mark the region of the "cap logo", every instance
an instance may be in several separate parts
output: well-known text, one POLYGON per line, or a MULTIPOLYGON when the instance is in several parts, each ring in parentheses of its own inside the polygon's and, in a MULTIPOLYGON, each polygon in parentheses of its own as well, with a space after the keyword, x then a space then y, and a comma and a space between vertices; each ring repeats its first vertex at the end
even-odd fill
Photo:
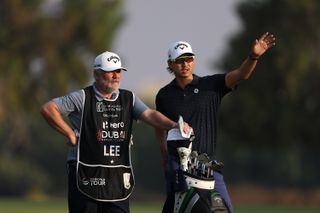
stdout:
POLYGON ((180 48, 182 51, 184 48, 188 48, 188 45, 183 43, 180 43, 178 44, 173 48, 176 49, 180 48))
POLYGON ((108 58, 107 61, 110 62, 112 60, 115 64, 120 61, 120 58, 116 56, 112 56, 108 58))

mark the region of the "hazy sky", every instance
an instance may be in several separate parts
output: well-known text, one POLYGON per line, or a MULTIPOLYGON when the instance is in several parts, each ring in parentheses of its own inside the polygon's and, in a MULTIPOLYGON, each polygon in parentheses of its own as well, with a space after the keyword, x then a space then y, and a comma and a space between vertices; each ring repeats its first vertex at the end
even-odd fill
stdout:
POLYGON ((219 70, 213 70, 211 65, 224 51, 230 36, 242 27, 235 12, 235 5, 240 0, 204 0, 200 1, 182 0, 128 0, 124 2, 126 20, 119 31, 114 46, 114 51, 118 53, 122 59, 123 65, 128 68, 128 72, 124 72, 122 76, 122 88, 127 88, 132 90, 143 98, 146 96, 154 96, 159 89, 173 79, 173 76, 166 71, 167 50, 171 42, 182 40, 190 43, 196 55, 195 73, 201 76, 219 72, 219 70))

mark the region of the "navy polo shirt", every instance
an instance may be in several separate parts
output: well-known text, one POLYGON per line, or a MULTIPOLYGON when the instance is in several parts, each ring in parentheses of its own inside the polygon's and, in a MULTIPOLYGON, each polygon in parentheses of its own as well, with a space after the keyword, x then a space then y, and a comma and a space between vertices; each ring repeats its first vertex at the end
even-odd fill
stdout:
POLYGON ((175 79, 167 85, 160 89, 156 97, 156 109, 174 121, 178 120, 179 115, 182 115, 185 121, 194 129, 195 135, 195 140, 193 143, 193 150, 197 150, 200 153, 205 153, 214 158, 217 136, 217 114, 222 99, 224 95, 231 91, 230 89, 226 87, 225 80, 225 74, 217 74, 209 76, 201 77, 193 74, 193 81, 183 89, 178 86, 175 79))

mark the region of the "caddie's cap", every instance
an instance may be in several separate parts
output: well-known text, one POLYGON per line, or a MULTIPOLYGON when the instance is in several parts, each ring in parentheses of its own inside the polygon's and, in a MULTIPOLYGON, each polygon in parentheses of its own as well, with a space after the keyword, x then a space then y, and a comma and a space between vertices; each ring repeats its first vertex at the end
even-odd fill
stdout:
POLYGON ((174 61, 177 58, 182 55, 187 55, 194 56, 195 54, 193 53, 191 45, 188 43, 183 41, 179 41, 171 44, 168 51, 168 60, 174 61))
POLYGON ((120 69, 126 71, 128 71, 123 67, 122 66, 120 57, 116 54, 115 53, 106 51, 102 53, 95 58, 94 65, 94 70, 100 69, 107 72, 112 71, 114 71, 120 69))

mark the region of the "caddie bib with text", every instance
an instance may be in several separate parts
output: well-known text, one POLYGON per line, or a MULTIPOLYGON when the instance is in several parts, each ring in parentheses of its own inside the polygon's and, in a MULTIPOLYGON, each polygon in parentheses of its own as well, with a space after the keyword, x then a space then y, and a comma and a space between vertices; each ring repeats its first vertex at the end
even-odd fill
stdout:
POLYGON ((92 86, 84 88, 85 94, 85 98, 80 136, 80 139, 78 143, 77 180, 78 189, 84 194, 95 200, 102 201, 118 201, 123 200, 129 197, 134 187, 134 180, 131 162, 131 150, 132 116, 133 94, 129 91, 120 89, 118 96, 115 100, 103 100, 99 101, 96 97, 92 86))

